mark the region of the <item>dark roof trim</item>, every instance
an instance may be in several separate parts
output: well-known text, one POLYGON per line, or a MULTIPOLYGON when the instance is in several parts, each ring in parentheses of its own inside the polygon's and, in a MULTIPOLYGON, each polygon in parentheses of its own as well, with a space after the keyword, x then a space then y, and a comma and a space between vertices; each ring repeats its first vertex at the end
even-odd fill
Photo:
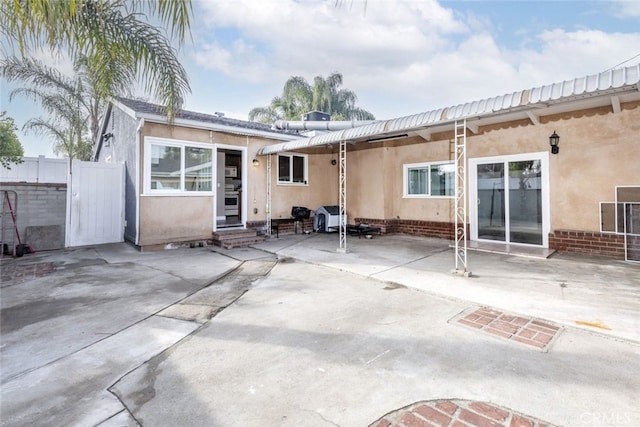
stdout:
MULTIPOLYGON (((184 110, 180 110, 176 113, 173 124, 184 126, 252 136, 258 136, 285 141, 297 140, 303 137, 296 132, 284 130, 274 130, 270 125, 230 118, 222 116, 184 110)), ((170 124, 162 106, 141 101, 124 98, 118 98, 112 102, 117 106, 124 110, 129 109, 129 114, 133 113, 135 118, 144 118, 146 121, 170 124)))

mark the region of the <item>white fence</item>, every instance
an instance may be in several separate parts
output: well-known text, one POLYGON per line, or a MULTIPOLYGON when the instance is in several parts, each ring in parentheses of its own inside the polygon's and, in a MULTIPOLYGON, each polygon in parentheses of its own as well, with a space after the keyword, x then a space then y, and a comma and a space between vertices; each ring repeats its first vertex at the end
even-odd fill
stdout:
POLYGON ((36 157, 23 157, 23 163, 10 165, 10 170, 4 167, 0 167, 0 183, 50 183, 54 184, 59 183, 67 184, 67 179, 68 159, 48 159, 43 156, 36 157))
POLYGON ((73 175, 69 175, 69 159, 49 159, 41 157, 23 157, 23 163, 10 165, 10 169, 0 166, 0 189, 15 192, 16 196, 10 219, 8 210, 0 215, 8 229, 12 234, 17 227, 19 232, 12 241, 22 240, 37 251, 42 250, 58 249, 65 247, 120 242, 124 240, 124 164, 106 164, 73 160, 73 175))

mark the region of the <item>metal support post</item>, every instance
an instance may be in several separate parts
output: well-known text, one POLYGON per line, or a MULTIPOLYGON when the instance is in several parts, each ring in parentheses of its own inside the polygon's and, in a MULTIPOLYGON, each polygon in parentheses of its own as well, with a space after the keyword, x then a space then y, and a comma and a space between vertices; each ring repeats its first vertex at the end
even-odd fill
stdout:
POLYGON ((272 217, 271 204, 271 191, 272 169, 272 157, 270 153, 266 157, 267 165, 266 188, 266 204, 265 208, 266 216, 266 227, 265 231, 267 236, 271 237, 272 233, 271 224, 272 217))
POLYGON ((339 150, 339 231, 340 245, 337 252, 347 253, 346 232, 346 224, 347 226, 346 215, 347 192, 346 185, 346 141, 340 141, 339 150))
POLYGON ((455 127, 455 188, 454 206, 455 216, 455 270, 452 272, 467 277, 471 275, 467 265, 467 202, 466 191, 467 187, 466 138, 466 119, 461 123, 456 120, 454 127, 455 127))

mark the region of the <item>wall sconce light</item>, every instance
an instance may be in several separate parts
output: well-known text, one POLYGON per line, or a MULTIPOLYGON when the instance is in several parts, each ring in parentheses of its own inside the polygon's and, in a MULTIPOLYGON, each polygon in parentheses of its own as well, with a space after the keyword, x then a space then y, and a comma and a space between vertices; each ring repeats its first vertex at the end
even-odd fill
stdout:
POLYGON ((108 147, 110 146, 109 140, 114 137, 113 133, 106 133, 102 135, 105 146, 108 147))
POLYGON ((558 147, 560 137, 559 136, 554 130, 553 134, 549 137, 549 141, 551 148, 551 153, 554 154, 558 154, 559 150, 559 145, 558 147))
POLYGON ((253 166, 256 167, 260 166, 260 161, 256 158, 254 158, 252 162, 253 166))

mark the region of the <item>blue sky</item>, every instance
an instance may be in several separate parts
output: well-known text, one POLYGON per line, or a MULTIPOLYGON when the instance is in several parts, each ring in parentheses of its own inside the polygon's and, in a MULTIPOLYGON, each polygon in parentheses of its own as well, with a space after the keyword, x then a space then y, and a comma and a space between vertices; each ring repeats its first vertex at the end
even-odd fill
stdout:
MULTIPOLYGON (((522 1, 342 0, 337 7, 334 0, 194 0, 193 42, 181 47, 180 58, 189 74, 192 91, 185 104, 186 109, 210 113, 220 111, 231 117, 246 119, 250 108, 267 105, 274 96, 279 95, 287 78, 295 74, 311 80, 318 75, 326 76, 336 70, 343 74, 345 87, 357 93, 361 107, 384 119, 412 114, 600 72, 622 63, 627 66, 640 63, 640 1, 522 1)), ((0 108, 9 112, 20 126, 30 118, 41 114, 36 104, 22 100, 8 101, 8 93, 14 86, 2 81, 0 108)), ((51 141, 20 134, 27 156, 46 155, 52 158, 51 141)))

